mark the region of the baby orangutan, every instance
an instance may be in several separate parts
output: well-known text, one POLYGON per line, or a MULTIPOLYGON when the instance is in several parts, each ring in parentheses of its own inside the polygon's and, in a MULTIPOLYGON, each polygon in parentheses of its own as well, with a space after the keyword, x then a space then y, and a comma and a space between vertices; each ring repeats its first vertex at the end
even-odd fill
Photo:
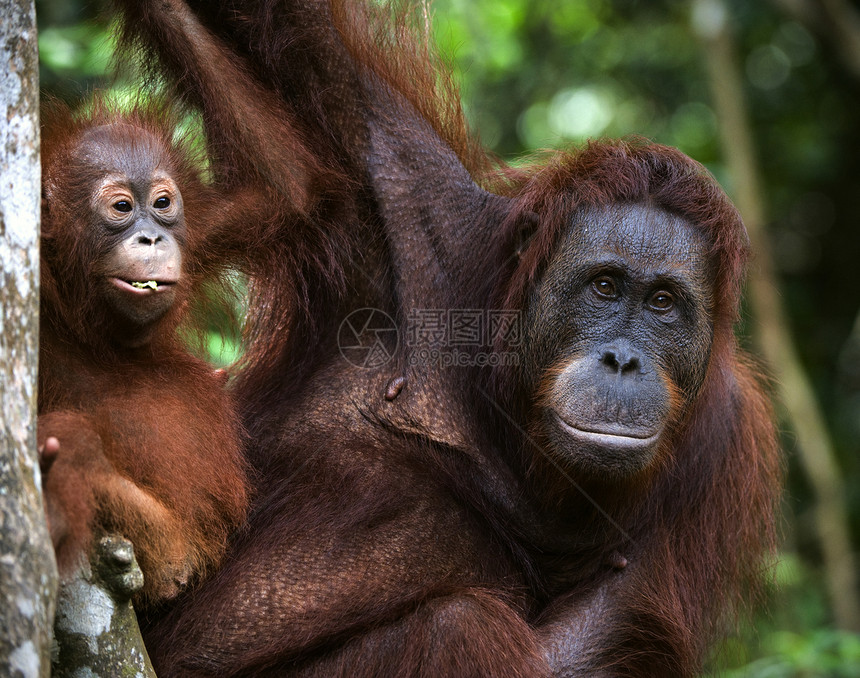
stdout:
POLYGON ((95 535, 115 531, 131 540, 146 583, 134 602, 144 605, 175 596, 188 582, 212 569, 222 557, 229 533, 244 520, 248 501, 246 473, 240 445, 240 427, 222 375, 190 354, 176 331, 203 283, 212 281, 227 252, 219 239, 248 219, 260 197, 252 192, 227 196, 200 181, 193 156, 173 139, 174 126, 167 113, 152 106, 117 115, 97 103, 93 114, 78 119, 60 105, 44 113, 40 355, 38 431, 46 511, 61 574, 67 578, 87 556, 95 535))

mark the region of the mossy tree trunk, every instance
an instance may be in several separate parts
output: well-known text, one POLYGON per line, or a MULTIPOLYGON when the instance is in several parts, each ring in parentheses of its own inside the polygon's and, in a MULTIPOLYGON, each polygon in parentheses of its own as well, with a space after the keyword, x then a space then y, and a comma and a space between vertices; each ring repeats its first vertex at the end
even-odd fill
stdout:
POLYGON ((36 447, 36 403, 38 343, 39 266, 38 247, 40 200, 38 50, 33 0, 0 0, 0 165, 0 265, 3 277, 0 286, 3 313, 0 335, 0 525, 0 674, 12 678, 49 677, 51 641, 57 582, 56 568, 44 519, 36 447))

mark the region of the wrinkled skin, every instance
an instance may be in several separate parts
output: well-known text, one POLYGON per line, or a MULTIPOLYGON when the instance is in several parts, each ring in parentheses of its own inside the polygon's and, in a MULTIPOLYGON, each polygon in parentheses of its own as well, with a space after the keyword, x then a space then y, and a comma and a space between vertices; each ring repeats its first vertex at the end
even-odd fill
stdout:
POLYGON ((533 295, 527 313, 527 381, 534 385, 536 401, 540 402, 542 426, 554 454, 562 464, 584 474, 630 477, 650 465, 671 435, 673 427, 697 393, 706 373, 712 336, 707 245, 700 233, 682 220, 655 208, 638 205, 621 205, 589 210, 575 218, 533 295))

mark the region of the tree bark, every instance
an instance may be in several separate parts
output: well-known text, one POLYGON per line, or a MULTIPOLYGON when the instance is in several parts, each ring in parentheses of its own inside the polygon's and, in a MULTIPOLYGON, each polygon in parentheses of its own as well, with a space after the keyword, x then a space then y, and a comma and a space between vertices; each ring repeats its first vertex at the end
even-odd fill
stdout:
POLYGON ((703 43, 712 93, 737 206, 744 219, 756 257, 749 280, 748 297, 756 323, 757 341, 775 379, 779 398, 790 426, 796 434, 798 459, 810 482, 816 499, 816 526, 836 625, 843 629, 860 630, 860 608, 844 487, 829 432, 809 379, 800 361, 778 292, 778 286, 765 233, 765 210, 759 170, 757 165, 741 79, 735 58, 734 47, 729 28, 729 14, 724 0, 696 0, 693 6, 693 26, 703 43))
POLYGON ((33 0, 0 0, 0 147, 0 264, 3 278, 0 290, 3 312, 0 334, 0 413, 2 417, 0 441, 0 623, 0 675, 31 678, 49 676, 51 642, 57 582, 56 568, 43 514, 40 477, 36 449, 39 274, 38 242, 40 207, 40 176, 38 106, 38 51, 33 0))
POLYGON ((131 598, 143 585, 143 575, 135 559, 132 544, 118 535, 108 535, 98 540, 86 565, 60 588, 55 628, 57 648, 53 661, 52 678, 78 678, 82 676, 155 678, 155 673, 143 643, 131 598))

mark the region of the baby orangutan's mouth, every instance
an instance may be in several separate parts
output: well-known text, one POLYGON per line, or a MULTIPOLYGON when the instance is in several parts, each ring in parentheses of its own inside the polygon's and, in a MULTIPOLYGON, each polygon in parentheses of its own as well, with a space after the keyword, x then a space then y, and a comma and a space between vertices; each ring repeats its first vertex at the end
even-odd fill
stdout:
POLYGON ((113 282, 116 286, 129 292, 149 294, 164 291, 174 286, 174 281, 160 280, 130 281, 119 278, 113 278, 113 282))
POLYGON ((158 282, 153 280, 148 281, 144 282, 135 281, 130 283, 132 287, 139 289, 151 288, 152 289, 158 289, 158 282))

